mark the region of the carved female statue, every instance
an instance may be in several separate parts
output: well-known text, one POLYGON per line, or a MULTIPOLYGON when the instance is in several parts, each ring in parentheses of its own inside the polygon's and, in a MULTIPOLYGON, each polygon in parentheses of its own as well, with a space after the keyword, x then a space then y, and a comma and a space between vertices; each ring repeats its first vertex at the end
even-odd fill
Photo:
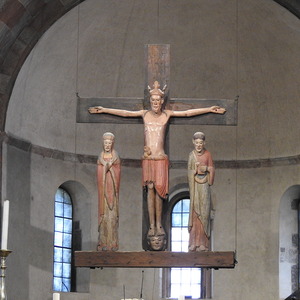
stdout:
POLYGON ((121 162, 117 153, 114 149, 114 134, 108 132, 103 135, 103 150, 99 156, 97 163, 98 202, 98 228, 99 234, 97 250, 100 251, 105 251, 109 250, 114 251, 118 250, 118 235, 119 213, 119 192, 120 180, 121 162))
POLYGON ((188 177, 190 193, 189 233, 190 234, 189 241, 189 251, 208 251, 210 248, 210 223, 211 199, 210 186, 213 184, 215 171, 212 158, 210 152, 205 149, 205 135, 201 132, 196 132, 193 137, 194 150, 190 153, 188 163, 188 177))

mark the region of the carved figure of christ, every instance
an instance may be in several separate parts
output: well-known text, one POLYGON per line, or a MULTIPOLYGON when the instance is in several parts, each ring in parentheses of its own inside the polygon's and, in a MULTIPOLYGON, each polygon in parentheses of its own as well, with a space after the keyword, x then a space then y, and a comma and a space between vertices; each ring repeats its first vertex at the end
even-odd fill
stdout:
POLYGON ((167 124, 168 124, 170 117, 190 117, 208 113, 224 114, 226 110, 217 106, 214 106, 206 108, 199 108, 182 111, 166 110, 162 110, 162 105, 164 101, 160 96, 156 95, 151 95, 150 100, 151 110, 146 110, 132 111, 120 109, 106 108, 99 106, 89 108, 89 112, 93 114, 98 113, 105 113, 125 117, 142 117, 144 123, 145 147, 149 147, 153 159, 159 158, 165 156, 164 147, 165 132, 167 124))
POLYGON ((159 88, 157 80, 154 84, 154 89, 150 91, 150 110, 140 110, 134 111, 97 106, 88 108, 91 114, 105 113, 123 117, 140 117, 143 119, 144 127, 144 141, 143 174, 143 180, 148 189, 147 202, 150 226, 147 235, 149 238, 153 236, 162 236, 166 234, 162 225, 162 202, 168 191, 168 159, 164 149, 165 134, 167 125, 171 117, 190 117, 209 113, 224 114, 226 110, 217 106, 213 106, 205 108, 197 108, 180 111, 169 109, 161 109, 164 102, 163 93, 159 88), (150 175, 149 173, 153 173, 153 169, 157 168, 161 170, 157 173, 162 174, 166 174, 159 179, 165 181, 162 185, 158 184, 154 174, 150 175))

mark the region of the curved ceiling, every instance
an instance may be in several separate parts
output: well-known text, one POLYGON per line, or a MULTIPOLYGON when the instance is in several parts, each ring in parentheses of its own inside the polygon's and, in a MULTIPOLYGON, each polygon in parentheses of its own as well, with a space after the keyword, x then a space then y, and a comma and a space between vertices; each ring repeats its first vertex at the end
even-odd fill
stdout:
MULTIPOLYGON (((21 0, 6 0, 1 2, 0 13, 0 132, 4 130, 6 113, 10 96, 17 76, 26 58, 39 39, 48 28, 57 20, 67 12, 85 0, 29 0, 25 1, 21 0)), ((300 3, 296 0, 273 0, 287 9, 294 14, 300 19, 300 3)))

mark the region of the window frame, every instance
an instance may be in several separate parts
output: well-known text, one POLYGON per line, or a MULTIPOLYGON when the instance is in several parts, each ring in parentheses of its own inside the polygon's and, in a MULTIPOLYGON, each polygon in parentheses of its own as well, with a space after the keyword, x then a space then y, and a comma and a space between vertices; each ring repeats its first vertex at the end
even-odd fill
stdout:
POLYGON ((280 298, 287 299, 293 296, 298 287, 298 276, 300 277, 298 273, 299 261, 299 247, 298 241, 300 234, 299 224, 298 220, 299 212, 300 186, 299 184, 288 187, 280 197, 279 212, 279 231, 278 236, 279 240, 278 249, 278 272, 279 278, 278 282, 280 298))
MULTIPOLYGON (((73 240, 74 232, 74 217, 73 219, 74 210, 72 198, 69 192, 64 188, 60 186, 57 190, 54 197, 54 227, 53 234, 54 232, 53 241, 53 270, 52 287, 53 291, 62 292, 71 292, 75 290, 74 282, 75 282, 75 273, 73 261, 74 260, 73 255, 74 249, 73 245, 74 239, 73 240), (55 263, 62 264, 62 269, 64 264, 68 264, 70 265, 68 270, 69 274, 65 278, 62 274, 62 276, 55 276, 55 263), (61 215, 60 216, 56 210, 56 203, 63 203, 63 205, 71 205, 71 211, 68 216, 61 215), (63 245, 67 240, 62 237, 61 245, 56 244, 55 238, 56 232, 60 232, 64 237, 64 233, 70 236, 69 246, 63 245), (59 289, 55 287, 55 278, 60 278, 63 285, 63 277, 70 281, 66 289, 63 286, 59 289), (56 260, 55 256, 56 252, 56 249, 62 249, 61 259, 56 260), (63 202, 57 202, 57 193, 61 190, 63 195, 63 202), (57 230, 57 222, 58 218, 62 219, 62 230, 57 230), (64 226, 65 220, 71 221, 71 225, 68 225, 69 229, 66 229, 67 226, 64 226), (64 252, 68 252, 68 257, 67 261, 64 260, 64 252), (65 194, 68 200, 69 204, 65 202, 65 194)), ((62 272, 63 275, 63 269, 62 272)))
MULTIPOLYGON (((178 202, 184 199, 190 199, 189 189, 188 188, 188 184, 182 184, 177 186, 176 186, 170 194, 168 206, 168 210, 164 216, 166 222, 165 222, 169 238, 168 239, 168 245, 167 249, 171 250, 171 243, 172 235, 171 237, 172 221, 172 213, 175 206, 178 202)), ((198 268, 201 269, 200 295, 200 299, 204 299, 211 298, 211 270, 209 269, 198 268)), ((164 268, 162 271, 162 295, 167 299, 177 299, 175 298, 170 298, 171 290, 171 268, 164 268)))

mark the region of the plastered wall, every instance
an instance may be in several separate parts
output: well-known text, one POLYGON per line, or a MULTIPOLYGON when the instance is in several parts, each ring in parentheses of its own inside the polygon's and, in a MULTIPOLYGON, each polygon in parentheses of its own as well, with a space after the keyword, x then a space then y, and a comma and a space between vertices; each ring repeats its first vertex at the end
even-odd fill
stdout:
MULTIPOLYGON (((143 126, 137 125, 77 124, 76 119, 76 92, 83 97, 142 97, 144 84, 144 45, 150 43, 165 43, 171 45, 171 97, 196 98, 234 98, 239 94, 238 126, 171 126, 169 133, 171 161, 186 161, 192 147, 191 140, 193 132, 201 130, 207 134, 207 146, 216 161, 233 160, 259 162, 264 159, 284 158, 281 166, 262 167, 245 164, 237 169, 229 166, 218 170, 213 190, 213 198, 216 215, 214 223, 214 250, 237 250, 238 263, 235 269, 213 271, 213 299, 227 300, 238 299, 279 299, 279 220, 280 198, 289 187, 299 183, 299 163, 288 158, 299 155, 300 137, 298 126, 300 111, 298 103, 300 94, 298 73, 300 62, 299 53, 300 47, 299 20, 275 3, 249 0, 207 1, 186 0, 172 1, 111 1, 87 0, 60 19, 45 33, 29 56, 18 77, 9 104, 5 133, 30 144, 71 154, 97 155, 101 150, 101 135, 110 130, 116 135, 115 147, 122 158, 141 158, 143 143, 143 126)), ((7 145, 4 153, 3 178, 3 195, 12 201, 9 247, 13 250, 8 269, 8 291, 13 299, 51 300, 52 260, 53 200, 56 189, 65 182, 75 181, 84 193, 79 199, 84 238, 83 250, 94 250, 97 239, 97 196, 94 165, 44 156, 23 148, 7 145)), ((122 171, 120 198, 120 251, 141 251, 142 212, 141 169, 127 166, 122 171)), ((124 284, 128 293, 126 297, 137 298, 140 287, 141 270, 114 269, 102 270, 84 271, 86 282, 82 282, 82 294, 64 294, 61 299, 122 299, 124 284)), ((146 269, 145 274, 145 299, 161 299, 160 270, 146 269)), ((170 169, 170 187, 186 180, 185 168, 170 169)))

